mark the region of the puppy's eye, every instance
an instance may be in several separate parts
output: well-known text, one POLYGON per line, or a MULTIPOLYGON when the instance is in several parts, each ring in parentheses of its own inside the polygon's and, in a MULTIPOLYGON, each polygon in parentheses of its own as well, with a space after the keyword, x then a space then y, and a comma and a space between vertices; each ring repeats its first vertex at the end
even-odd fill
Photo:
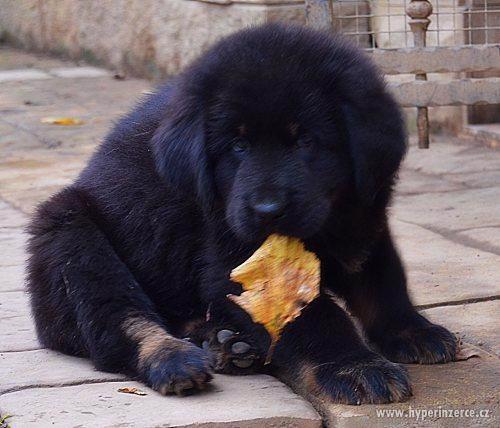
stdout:
POLYGON ((249 148, 249 143, 242 139, 238 139, 234 141, 232 145, 232 149, 235 153, 240 154, 242 154, 246 152, 249 148))

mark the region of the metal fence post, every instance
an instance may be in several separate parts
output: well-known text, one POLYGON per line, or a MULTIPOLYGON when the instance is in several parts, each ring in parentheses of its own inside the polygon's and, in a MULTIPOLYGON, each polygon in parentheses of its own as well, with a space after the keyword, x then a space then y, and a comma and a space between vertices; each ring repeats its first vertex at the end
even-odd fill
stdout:
MULTIPOLYGON (((432 4, 427 0, 411 0, 406 10, 407 15, 411 18, 409 24, 414 36, 414 46, 417 48, 422 48, 426 46, 426 32, 431 20, 427 18, 432 14, 433 9, 432 4)), ((429 148, 429 132, 428 107, 417 107, 417 114, 418 140, 418 148, 429 148)), ((427 73, 419 73, 415 76, 417 80, 427 80, 427 73)))

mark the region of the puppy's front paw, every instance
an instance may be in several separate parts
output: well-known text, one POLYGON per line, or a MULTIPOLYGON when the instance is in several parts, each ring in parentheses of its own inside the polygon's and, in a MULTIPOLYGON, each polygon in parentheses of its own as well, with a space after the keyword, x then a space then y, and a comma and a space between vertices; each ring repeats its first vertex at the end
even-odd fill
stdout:
POLYGON ((457 339, 451 332, 440 326, 428 322, 404 328, 391 334, 389 333, 383 336, 376 342, 382 354, 392 361, 404 363, 413 363, 428 364, 443 363, 455 360, 457 349, 457 339))
POLYGON ((243 375, 253 373, 259 370, 263 364, 263 357, 250 335, 241 334, 230 329, 226 328, 224 329, 214 329, 209 337, 202 344, 203 348, 212 354, 214 361, 214 368, 217 373, 221 373, 237 375, 243 375))
POLYGON ((366 404, 378 404, 403 401, 411 396, 411 388, 409 379, 406 369, 398 364, 393 363, 374 353, 366 352, 364 356, 355 355, 346 356, 340 361, 315 365, 305 366, 302 374, 307 394, 321 399, 338 403, 355 405, 366 404))
POLYGON ((186 341, 171 338, 163 346, 153 350, 149 355, 143 356, 140 362, 140 376, 145 383, 153 389, 164 395, 170 393, 174 393, 178 395, 184 395, 197 390, 203 390, 211 379, 212 363, 211 359, 207 352, 186 341))

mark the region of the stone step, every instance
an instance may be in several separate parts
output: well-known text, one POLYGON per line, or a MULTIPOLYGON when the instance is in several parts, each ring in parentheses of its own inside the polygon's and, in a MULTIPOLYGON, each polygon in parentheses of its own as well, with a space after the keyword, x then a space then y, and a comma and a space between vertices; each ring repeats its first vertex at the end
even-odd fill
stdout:
POLYGON ((294 428, 320 428, 322 424, 321 418, 309 403, 295 394, 287 387, 272 377, 261 375, 236 377, 217 375, 212 382, 212 386, 203 393, 185 397, 163 396, 134 381, 108 382, 60 387, 25 389, 0 396, 0 406, 5 414, 13 415, 8 421, 12 428, 36 428, 43 427, 66 428, 71 426, 104 428, 111 427, 149 428, 158 427, 214 427, 269 428, 285 427, 294 428), (136 387, 146 392, 146 397, 117 392, 120 387, 136 387))

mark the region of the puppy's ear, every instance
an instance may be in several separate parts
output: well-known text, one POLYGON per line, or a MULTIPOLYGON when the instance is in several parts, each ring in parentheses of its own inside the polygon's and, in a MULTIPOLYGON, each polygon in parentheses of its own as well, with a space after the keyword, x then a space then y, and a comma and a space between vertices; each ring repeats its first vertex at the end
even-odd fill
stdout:
POLYGON ((407 147, 404 122, 399 108, 393 99, 386 92, 373 97, 368 97, 357 103, 347 103, 343 108, 346 123, 349 142, 349 148, 354 167, 354 175, 356 190, 361 201, 367 205, 372 205, 379 191, 392 183, 393 179, 406 152, 407 147))
POLYGON ((162 176, 169 186, 173 187, 187 197, 191 197, 199 202, 204 210, 209 210, 213 201, 213 187, 205 146, 205 135, 203 113, 203 107, 187 97, 183 99, 173 96, 168 106, 165 118, 156 131, 151 141, 152 149, 157 171, 162 176))

